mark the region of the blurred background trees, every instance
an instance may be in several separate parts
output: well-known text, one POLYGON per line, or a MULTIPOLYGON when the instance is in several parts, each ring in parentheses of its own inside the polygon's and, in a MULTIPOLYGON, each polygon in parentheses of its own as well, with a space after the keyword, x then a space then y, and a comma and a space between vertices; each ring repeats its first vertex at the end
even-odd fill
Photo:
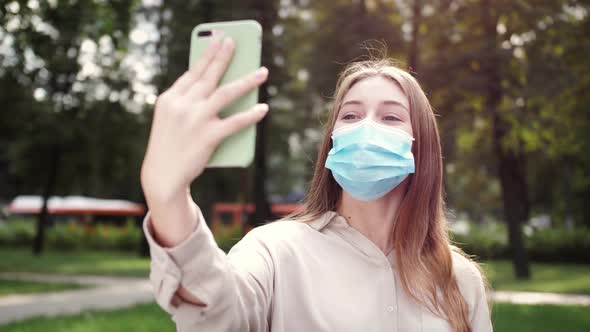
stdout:
POLYGON ((266 120, 258 126, 259 141, 255 165, 245 170, 208 170, 194 183, 193 193, 207 216, 214 201, 256 202, 259 214, 250 219, 254 224, 270 218, 268 203, 300 197, 308 186, 317 149, 338 74, 344 63, 366 56, 366 47, 387 47, 387 54, 412 71, 424 88, 438 115, 445 157, 445 186, 451 217, 478 223, 496 220, 506 222, 511 253, 518 276, 525 277, 529 274, 522 225, 534 217, 547 215, 553 225, 567 228, 590 227, 590 138, 590 64, 586 59, 590 51, 588 0, 495 1, 487 0, 387 0, 157 1, 58 1, 21 0, 0 2, 0 201, 6 202, 18 194, 60 195, 75 194, 142 201, 139 172, 155 98, 187 68, 190 31, 200 22, 245 19, 258 19, 264 27, 263 64, 270 68, 270 78, 261 91, 261 100, 268 100, 272 110, 266 120))

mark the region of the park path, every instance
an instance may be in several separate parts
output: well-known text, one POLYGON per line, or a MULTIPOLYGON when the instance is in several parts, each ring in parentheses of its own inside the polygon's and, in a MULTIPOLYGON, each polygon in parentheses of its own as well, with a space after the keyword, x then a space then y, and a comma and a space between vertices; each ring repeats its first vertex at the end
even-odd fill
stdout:
POLYGON ((90 310, 108 310, 131 307, 138 304, 154 302, 151 285, 148 280, 144 278, 89 276, 48 275, 25 273, 0 273, 0 279, 23 280, 46 282, 59 282, 76 283, 91 286, 91 288, 42 293, 4 296, 0 298, 0 325, 19 320, 40 316, 53 316, 79 313, 90 310))
MULTIPOLYGON (((138 304, 154 302, 151 285, 147 279, 143 278, 96 276, 80 276, 52 275, 25 273, 0 273, 0 279, 23 280, 46 282, 58 282, 77 283, 93 287, 86 289, 22 295, 13 295, 0 297, 0 325, 19 320, 40 316, 53 316, 79 313, 90 310, 110 310, 131 307, 138 304)), ((545 304, 590 306, 590 295, 505 291, 493 291, 492 296, 494 302, 506 302, 518 304, 545 304)))

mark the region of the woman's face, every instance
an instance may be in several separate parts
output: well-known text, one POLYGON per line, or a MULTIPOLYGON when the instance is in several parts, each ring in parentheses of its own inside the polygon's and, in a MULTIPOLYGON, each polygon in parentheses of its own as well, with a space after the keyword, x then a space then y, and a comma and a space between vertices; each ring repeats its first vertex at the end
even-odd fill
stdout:
POLYGON ((357 122, 369 117, 374 121, 403 130, 413 137, 408 99, 398 85, 389 79, 379 76, 373 76, 359 81, 353 85, 343 98, 343 102, 339 110, 334 129, 353 123, 357 122))

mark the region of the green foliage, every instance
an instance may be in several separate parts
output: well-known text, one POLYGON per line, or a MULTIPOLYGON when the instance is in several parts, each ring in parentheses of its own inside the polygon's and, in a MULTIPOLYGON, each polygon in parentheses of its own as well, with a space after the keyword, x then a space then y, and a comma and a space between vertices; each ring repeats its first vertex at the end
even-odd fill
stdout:
MULTIPOLYGON (((78 223, 58 222, 47 229, 47 244, 49 249, 76 250, 92 250, 125 251, 132 252, 138 250, 142 234, 133 221, 131 220, 119 226, 105 224, 87 225, 78 223)), ((525 237, 525 244, 532 261, 577 262, 590 262, 590 228, 579 227, 571 230, 561 227, 556 227, 543 230, 532 231, 530 235, 525 237)), ((491 223, 483 225, 472 225, 467 235, 451 233, 451 237, 454 243, 464 249, 467 253, 475 255, 483 259, 502 259, 510 257, 506 227, 504 223, 491 223)), ((35 224, 33 220, 21 219, 14 219, 0 226, 0 247, 31 247, 35 232, 35 224)), ((242 227, 228 226, 221 225, 215 232, 215 238, 218 246, 227 253, 242 237, 243 231, 242 227)))
POLYGON ((16 219, 18 220, 13 220, 0 224, 0 246, 20 246, 31 243, 32 239, 33 239, 35 234, 34 221, 32 220, 16 219))
POLYGON ((498 223, 492 223, 484 226, 475 226, 471 225, 469 233, 465 234, 450 233, 453 243, 461 248, 467 253, 486 260, 491 259, 504 258, 508 256, 508 246, 506 225, 498 223))
MULTIPOLYGON (((42 193, 47 181, 51 156, 61 154, 55 192, 140 200, 139 169, 145 146, 152 106, 141 114, 127 112, 123 98, 95 98, 94 93, 103 83, 109 93, 133 99, 135 77, 125 71, 121 61, 130 53, 129 32, 141 20, 156 24, 159 38, 137 46, 158 70, 152 82, 161 93, 187 68, 188 34, 196 24, 208 21, 270 17, 274 25, 264 32, 266 54, 263 64, 271 68, 268 87, 271 109, 268 131, 268 176, 266 180, 270 193, 279 194, 307 190, 337 75, 344 64, 367 53, 360 44, 370 39, 386 42, 390 56, 397 58, 403 67, 411 56, 412 42, 416 40, 417 77, 436 110, 445 164, 445 185, 449 205, 477 220, 488 214, 501 220, 503 202, 493 141, 492 113, 496 113, 509 125, 501 146, 524 156, 527 187, 530 211, 550 214, 560 227, 570 217, 576 226, 590 226, 590 106, 590 65, 586 59, 590 51, 590 6, 587 1, 541 0, 532 5, 525 1, 444 1, 425 3, 415 36, 407 29, 412 26, 411 2, 371 1, 180 1, 163 1, 161 5, 144 7, 140 1, 39 1, 38 9, 21 0, 0 5, 0 39, 12 50, 0 54, 0 105, 9 111, 0 112, 0 201, 10 200, 15 194, 42 193), (100 40, 113 43, 113 51, 94 55, 101 74, 96 77, 83 76, 78 58, 84 41, 100 44, 100 40), (489 110, 487 104, 490 81, 499 82, 497 110, 489 110), (498 77, 489 77, 490 59, 497 59, 498 77), (33 67, 24 59, 31 54, 40 60, 33 67), (483 17, 492 19, 491 30, 486 31, 483 17), (35 20, 48 24, 44 29, 35 28, 35 20)), ((206 216, 211 204, 220 201, 251 201, 253 167, 246 170, 207 170, 194 185, 193 192, 206 216)), ((563 230, 526 239, 532 255, 544 259, 581 259, 587 250, 586 231, 576 234, 563 230)), ((50 242, 63 249, 80 247, 133 249, 139 233, 124 235, 97 227, 95 236, 61 227, 53 228, 50 242)), ((472 250, 494 258, 508 255, 505 242, 476 233, 465 244, 472 250)), ((12 230, 0 229, 1 243, 28 243, 32 230, 26 226, 12 230)), ((236 241, 236 235, 221 235, 220 246, 227 250, 236 241)))
POLYGON ((223 227, 219 227, 215 232, 215 239, 220 249, 221 249, 227 253, 237 242, 241 240, 243 232, 243 228, 240 226, 222 226, 223 227))
MULTIPOLYGON (((537 230, 531 231, 530 235, 525 236, 525 245, 529 256, 532 261, 570 262, 585 263, 590 262, 590 228, 579 227, 575 229, 566 229, 562 227, 555 227, 542 230, 537 230)), ((469 254, 475 255, 480 258, 485 260, 494 259, 507 259, 511 257, 510 250, 508 245, 506 228, 504 224, 492 224, 483 226, 472 226, 468 234, 461 234, 451 233, 451 238, 456 245, 462 248, 469 254)))
POLYGON ((105 197, 122 197, 139 200, 139 165, 147 129, 142 122, 142 115, 127 112, 124 106, 133 96, 129 81, 133 79, 120 65, 126 53, 132 14, 136 8, 134 0, 120 1, 72 1, 40 2, 14 1, 0 6, 0 35, 14 51, 0 54, 0 62, 5 64, 0 72, 0 103, 12 111, 0 113, 0 189, 0 199, 8 199, 18 194, 44 192, 48 177, 57 177, 55 191, 105 197), (82 74, 83 64, 91 62, 97 66, 96 75, 82 74), (82 54, 92 44, 97 45, 97 53, 81 61, 82 54), (51 174, 51 159, 59 155, 56 174, 51 174), (96 97, 96 90, 106 89, 105 97, 96 97), (10 25, 16 19, 21 25, 10 25), (112 99, 112 93, 120 97, 112 99))
POLYGON ((563 228, 553 229, 549 229, 537 231, 527 239, 527 250, 531 253, 531 257, 538 260, 572 262, 590 262, 590 228, 584 228, 580 227, 575 229, 567 229, 563 228))
MULTIPOLYGON (((133 252, 139 250, 140 242, 144 234, 137 226, 133 220, 129 220, 122 225, 98 224, 85 224, 73 221, 55 221, 52 226, 47 228, 47 245, 50 250, 97 250, 133 252)), ((11 218, 5 223, 0 225, 0 247, 28 247, 32 245, 35 234, 36 221, 29 219, 15 219, 11 218)), ((216 230, 214 237, 220 248, 227 253, 242 237, 243 231, 242 227, 223 226, 216 230)))
MULTIPOLYGON (((61 221, 55 222, 52 226, 47 228, 47 247, 54 249, 61 249, 65 250, 74 249, 90 249, 107 250, 130 251, 138 250, 141 238, 143 235, 132 220, 129 220, 121 226, 104 224, 90 225, 92 224, 85 225, 80 223, 61 221)), ((16 219, 18 220, 11 220, 4 225, 0 227, 0 246, 11 247, 20 247, 31 246, 35 232, 35 222, 31 220, 16 219)))

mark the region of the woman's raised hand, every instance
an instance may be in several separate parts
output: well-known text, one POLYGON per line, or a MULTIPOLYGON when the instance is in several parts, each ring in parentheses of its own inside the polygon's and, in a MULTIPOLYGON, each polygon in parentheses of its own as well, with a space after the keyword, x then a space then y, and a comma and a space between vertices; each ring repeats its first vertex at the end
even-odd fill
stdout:
POLYGON ((256 123, 264 117, 268 110, 268 104, 258 104, 246 111, 221 119, 218 115, 219 111, 247 92, 259 86, 267 79, 268 71, 265 66, 239 79, 219 87, 218 84, 231 60, 235 43, 228 37, 224 38, 220 33, 213 36, 210 44, 203 55, 193 67, 182 75, 172 86, 157 98, 148 144, 141 170, 141 182, 146 196, 157 197, 165 201, 185 193, 194 179, 202 173, 211 155, 224 138, 248 126, 256 123))

